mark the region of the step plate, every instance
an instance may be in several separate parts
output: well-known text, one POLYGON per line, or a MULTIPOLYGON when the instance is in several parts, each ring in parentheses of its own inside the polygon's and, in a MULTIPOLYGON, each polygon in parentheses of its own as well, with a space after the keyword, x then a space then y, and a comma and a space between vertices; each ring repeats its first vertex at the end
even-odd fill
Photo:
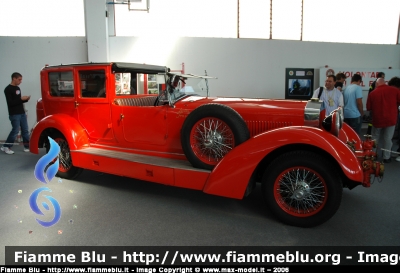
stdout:
POLYGON ((209 173, 212 171, 202 169, 194 168, 188 161, 172 159, 143 155, 117 151, 113 151, 105 149, 95 148, 89 147, 91 148, 87 148, 79 150, 71 151, 71 153, 82 153, 95 155, 105 157, 123 160, 133 162, 151 165, 170 168, 177 169, 194 170, 192 171, 209 173))

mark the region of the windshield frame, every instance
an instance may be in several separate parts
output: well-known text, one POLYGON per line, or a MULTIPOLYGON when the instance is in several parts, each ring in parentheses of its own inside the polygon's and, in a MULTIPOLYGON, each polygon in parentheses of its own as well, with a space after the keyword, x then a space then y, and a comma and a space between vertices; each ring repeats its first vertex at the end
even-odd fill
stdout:
MULTIPOLYGON (((187 79, 197 79, 205 81, 205 85, 206 97, 210 96, 209 95, 208 79, 218 79, 215 77, 206 76, 208 75, 203 76, 188 74, 166 73, 167 80, 166 81, 166 92, 168 103, 172 108, 176 102, 184 98, 191 96, 202 96, 196 93, 190 94, 181 91, 185 86, 187 79)), ((160 102, 164 96, 165 99, 165 94, 160 94, 160 102)))

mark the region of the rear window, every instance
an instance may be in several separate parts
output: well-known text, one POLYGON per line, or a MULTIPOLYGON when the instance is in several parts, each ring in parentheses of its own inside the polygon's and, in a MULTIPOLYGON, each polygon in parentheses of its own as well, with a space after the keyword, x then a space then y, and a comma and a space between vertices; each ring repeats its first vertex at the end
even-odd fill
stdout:
POLYGON ((64 71, 62 72, 49 72, 49 73, 50 95, 54 97, 73 97, 74 95, 74 89, 73 72, 71 71, 64 71))

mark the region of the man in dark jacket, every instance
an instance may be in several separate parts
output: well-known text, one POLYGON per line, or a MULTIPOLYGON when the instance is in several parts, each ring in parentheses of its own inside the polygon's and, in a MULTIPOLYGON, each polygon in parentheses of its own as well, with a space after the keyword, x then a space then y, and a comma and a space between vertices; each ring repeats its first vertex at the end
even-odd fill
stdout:
POLYGON ((12 82, 6 87, 4 91, 6 98, 8 108, 9 116, 10 122, 11 120, 12 129, 8 136, 5 145, 4 143, 0 150, 10 155, 15 153, 10 149, 13 145, 18 134, 21 128, 21 134, 23 139, 24 149, 25 152, 29 152, 29 132, 26 113, 25 114, 25 109, 23 104, 30 100, 30 96, 22 96, 19 86, 22 81, 22 75, 16 72, 11 75, 12 82))

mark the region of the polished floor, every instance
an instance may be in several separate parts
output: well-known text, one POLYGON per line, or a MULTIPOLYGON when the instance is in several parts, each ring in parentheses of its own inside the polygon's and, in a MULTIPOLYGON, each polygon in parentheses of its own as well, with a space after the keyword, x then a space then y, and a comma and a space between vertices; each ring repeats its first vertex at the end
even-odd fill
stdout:
POLYGON ((357 187, 352 190, 344 189, 341 206, 332 219, 320 226, 308 229, 286 226, 275 219, 265 206, 259 188, 244 200, 236 200, 208 195, 198 191, 177 188, 86 170, 75 180, 53 178, 46 186, 34 177, 34 168, 40 157, 45 154, 43 149, 39 155, 23 152, 23 146, 14 146, 15 155, 0 154, 0 264, 4 264, 5 246, 400 246, 400 162, 394 161, 385 165, 386 171, 383 181, 376 179, 370 188, 357 187), (35 221, 36 215, 30 208, 29 199, 33 191, 44 186, 49 187, 51 194, 61 205, 62 213, 60 221, 52 227, 44 228, 35 221))

